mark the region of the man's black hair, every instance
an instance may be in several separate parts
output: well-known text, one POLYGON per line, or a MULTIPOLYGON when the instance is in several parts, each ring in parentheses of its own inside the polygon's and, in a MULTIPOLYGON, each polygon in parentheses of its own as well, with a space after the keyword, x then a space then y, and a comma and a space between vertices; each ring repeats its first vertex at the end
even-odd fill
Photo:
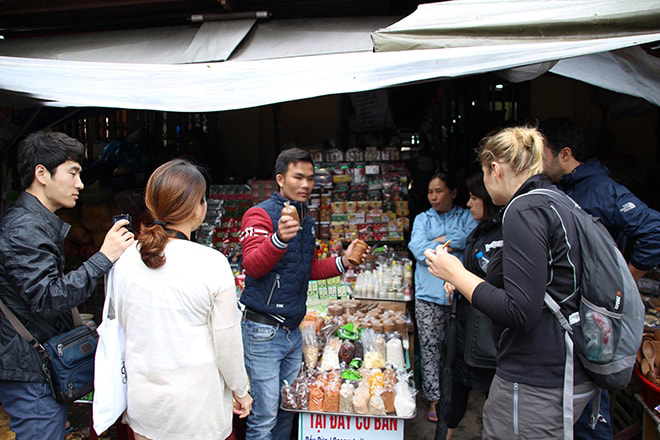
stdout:
POLYGON ((571 148, 574 159, 580 162, 584 162, 587 158, 587 154, 585 142, 584 133, 580 126, 572 119, 565 117, 556 117, 542 121, 539 125, 539 129, 546 139, 548 147, 552 150, 555 156, 565 147, 571 148))
POLYGON ((34 177, 34 170, 37 165, 42 165, 53 175, 59 165, 69 160, 82 164, 85 158, 84 153, 84 147, 79 141, 59 132, 49 132, 39 131, 29 135, 19 144, 17 154, 17 170, 22 191, 26 189, 32 184, 34 177))
POLYGON ((276 160, 275 169, 275 177, 279 174, 284 175, 287 170, 288 170, 289 164, 294 164, 298 162, 307 162, 314 166, 313 160, 309 152, 296 147, 294 147, 282 151, 278 156, 276 160))

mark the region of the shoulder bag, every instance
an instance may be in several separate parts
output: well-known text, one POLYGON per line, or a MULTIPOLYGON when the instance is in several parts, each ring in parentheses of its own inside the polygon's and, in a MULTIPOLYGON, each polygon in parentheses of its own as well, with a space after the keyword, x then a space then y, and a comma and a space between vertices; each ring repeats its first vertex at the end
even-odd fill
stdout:
POLYGON ((88 394, 93 390, 94 380, 94 359, 98 337, 97 333, 82 322, 77 308, 72 309, 73 320, 75 327, 67 332, 54 336, 42 344, 34 338, 27 329, 1 299, 0 308, 19 335, 25 339, 39 354, 42 360, 42 368, 46 380, 50 387, 54 398, 61 403, 70 403, 88 394))

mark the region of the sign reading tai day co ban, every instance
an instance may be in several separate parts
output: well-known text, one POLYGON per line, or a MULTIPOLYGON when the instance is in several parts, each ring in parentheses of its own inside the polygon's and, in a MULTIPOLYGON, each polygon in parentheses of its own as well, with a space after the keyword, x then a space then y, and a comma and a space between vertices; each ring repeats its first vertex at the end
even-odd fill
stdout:
POLYGON ((363 417, 355 416, 334 415, 318 413, 301 413, 299 420, 299 440, 402 440, 404 433, 404 420, 393 418, 363 417))

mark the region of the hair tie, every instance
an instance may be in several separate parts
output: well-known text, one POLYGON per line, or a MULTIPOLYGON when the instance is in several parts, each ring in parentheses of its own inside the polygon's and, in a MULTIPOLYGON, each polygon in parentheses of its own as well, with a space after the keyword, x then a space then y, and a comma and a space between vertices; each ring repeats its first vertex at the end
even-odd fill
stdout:
POLYGON ((164 228, 166 227, 166 223, 160 220, 156 220, 153 222, 155 225, 159 225, 164 228))

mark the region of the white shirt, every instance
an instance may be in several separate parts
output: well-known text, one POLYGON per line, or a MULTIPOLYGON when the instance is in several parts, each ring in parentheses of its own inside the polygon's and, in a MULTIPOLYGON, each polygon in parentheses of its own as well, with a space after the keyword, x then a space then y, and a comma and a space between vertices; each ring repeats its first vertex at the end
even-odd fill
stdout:
POLYGON ((232 427, 232 390, 242 397, 248 392, 248 380, 244 365, 240 320, 233 275, 225 256, 216 250, 189 241, 176 239, 169 242, 165 249, 166 262, 161 268, 149 269, 142 261, 136 245, 129 248, 115 264, 112 285, 118 296, 117 316, 126 336, 127 410, 123 419, 137 433, 152 439, 191 440, 224 439, 230 435, 232 427))

